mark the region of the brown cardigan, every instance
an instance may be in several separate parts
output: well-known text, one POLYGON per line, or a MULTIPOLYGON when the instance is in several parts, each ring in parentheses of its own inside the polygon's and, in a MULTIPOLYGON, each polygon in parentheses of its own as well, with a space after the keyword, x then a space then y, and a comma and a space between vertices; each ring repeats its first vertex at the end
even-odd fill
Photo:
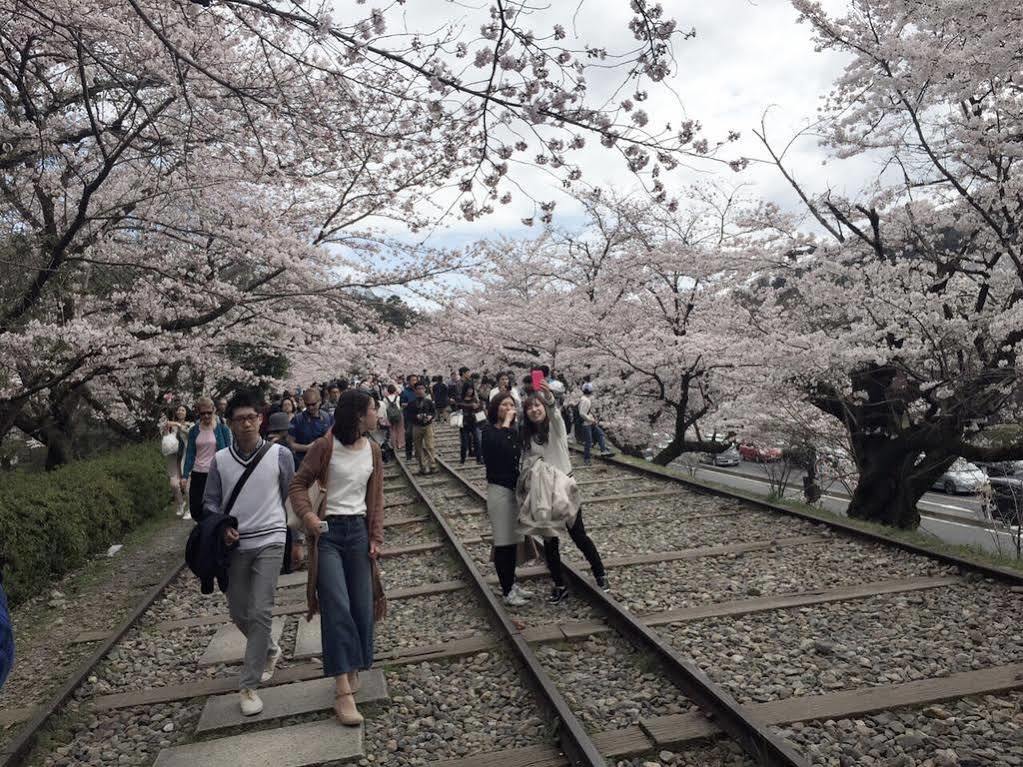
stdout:
MULTIPOLYGON (((324 519, 328 482, 328 472, 333 450, 334 435, 331 430, 316 440, 306 454, 289 487, 289 496, 294 512, 299 519, 304 520, 306 514, 315 511, 319 519, 324 519), (313 510, 307 490, 318 480, 323 490, 318 508, 313 510)), ((383 466, 381 448, 371 440, 373 468, 366 489, 367 522, 369 539, 380 547, 383 542, 384 497, 383 492, 383 466)), ((308 621, 318 612, 318 601, 316 591, 318 555, 316 541, 317 536, 313 536, 309 549, 307 589, 308 621)), ((374 608, 374 620, 379 621, 386 615, 387 606, 377 561, 371 558, 374 608)))

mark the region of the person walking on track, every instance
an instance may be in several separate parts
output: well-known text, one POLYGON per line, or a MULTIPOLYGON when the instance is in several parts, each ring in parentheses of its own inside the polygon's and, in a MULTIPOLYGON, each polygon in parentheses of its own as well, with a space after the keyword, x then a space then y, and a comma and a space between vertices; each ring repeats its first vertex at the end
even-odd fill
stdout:
POLYGON ((291 484, 290 497, 295 513, 303 520, 310 544, 308 591, 309 617, 320 611, 324 676, 335 678, 335 715, 341 724, 355 726, 364 722, 353 697, 359 688, 358 673, 373 665, 374 621, 383 618, 386 606, 376 561, 383 539, 383 465, 380 447, 364 435, 376 428, 377 408, 375 400, 363 390, 351 389, 342 393, 331 432, 315 442, 291 484), (316 483, 325 491, 315 510, 308 490, 316 483))
POLYGON ((434 425, 437 415, 435 403, 427 394, 426 384, 425 380, 418 380, 414 387, 416 398, 406 406, 410 421, 413 425, 413 437, 416 459, 419 466, 419 474, 424 475, 436 473, 436 455, 434 425))
POLYGON ((482 453, 479 447, 481 440, 481 425, 477 415, 484 412, 484 406, 482 402, 477 396, 473 383, 468 383, 462 390, 460 397, 456 401, 456 405, 461 409, 462 419, 459 431, 460 445, 460 463, 464 464, 467 456, 475 455, 477 464, 483 464, 482 453))
POLYGON ((227 423, 215 416, 214 402, 209 397, 200 397, 196 404, 199 421, 189 429, 186 442, 181 483, 181 490, 188 490, 188 511, 195 521, 200 520, 204 512, 203 502, 207 480, 211 465, 216 453, 232 444, 232 432, 227 423))
MULTIPOLYGON (((556 410, 555 398, 548 384, 542 383, 540 391, 528 396, 524 403, 525 416, 523 430, 524 451, 531 456, 542 460, 569 477, 573 476, 564 420, 556 410)), ((573 542, 586 558, 598 586, 606 592, 610 589, 602 559, 595 544, 585 531, 581 507, 567 531, 573 542)), ((552 603, 560 602, 567 595, 559 549, 559 537, 544 537, 544 555, 554 584, 548 601, 552 603)))
POLYGON ((532 594, 517 584, 515 574, 517 547, 524 537, 516 532, 518 511, 515 490, 518 481, 521 453, 521 439, 515 427, 517 412, 515 400, 508 391, 497 395, 490 403, 488 410, 488 424, 483 432, 481 448, 486 469, 487 490, 486 497, 487 512, 492 530, 494 563, 505 603, 510 606, 523 606, 532 594))
POLYGON ((217 452, 211 462, 203 503, 206 514, 223 514, 233 517, 236 523, 224 527, 224 541, 231 549, 228 571, 227 600, 232 621, 246 638, 246 649, 240 677, 240 707, 243 715, 255 715, 262 711, 263 703, 256 691, 260 684, 269 682, 282 655, 281 649, 272 638, 272 615, 278 577, 285 550, 287 527, 285 504, 294 472, 294 461, 289 449, 263 440, 259 433, 261 417, 258 400, 240 392, 230 399, 224 412, 234 437, 233 444, 217 452))

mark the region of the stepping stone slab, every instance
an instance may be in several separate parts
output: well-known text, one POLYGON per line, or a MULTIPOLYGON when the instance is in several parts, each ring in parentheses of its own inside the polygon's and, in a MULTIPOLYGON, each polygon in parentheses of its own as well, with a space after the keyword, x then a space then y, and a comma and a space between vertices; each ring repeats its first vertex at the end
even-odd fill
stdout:
POLYGON ((244 765, 248 767, 306 767, 332 761, 351 761, 363 758, 363 728, 341 726, 333 718, 306 724, 254 732, 164 749, 158 755, 154 767, 195 767, 199 765, 244 765))
MULTIPOLYGON (((333 707, 335 681, 333 676, 314 680, 264 688, 258 691, 264 705, 262 713, 252 716, 241 715, 237 694, 218 695, 208 698, 197 727, 198 733, 238 726, 252 722, 258 722, 328 710, 333 707)), ((383 671, 375 669, 360 673, 361 688, 355 697, 357 703, 372 703, 388 700, 385 677, 383 671)))
POLYGON ((308 572, 303 570, 281 575, 279 575, 277 583, 277 588, 286 588, 298 586, 305 586, 308 579, 308 572))
POLYGON ((299 625, 292 657, 296 659, 308 658, 322 654, 320 614, 316 614, 311 621, 306 621, 303 616, 299 621, 299 625))
MULTIPOLYGON (((227 624, 217 631, 206 650, 198 662, 199 667, 225 663, 239 663, 243 661, 245 652, 246 640, 239 630, 232 624, 227 624)), ((284 626, 284 617, 274 617, 272 623, 271 634, 274 642, 279 642, 284 626)))

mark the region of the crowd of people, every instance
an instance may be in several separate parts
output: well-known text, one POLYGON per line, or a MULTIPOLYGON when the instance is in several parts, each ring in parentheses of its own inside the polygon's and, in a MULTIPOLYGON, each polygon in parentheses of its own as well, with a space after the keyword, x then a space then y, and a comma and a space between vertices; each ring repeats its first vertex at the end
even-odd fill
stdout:
POLYGON ((239 684, 241 712, 253 716, 263 709, 257 689, 271 680, 283 653, 270 634, 278 574, 307 567, 307 618, 320 614, 324 675, 335 679, 335 715, 342 725, 357 725, 364 721, 355 704, 360 672, 372 666, 374 624, 387 613, 377 556, 383 543, 383 466, 401 449, 423 476, 437 472, 435 428, 446 421, 459 430, 459 459, 485 465, 487 513, 491 528, 493 560, 505 604, 523 606, 534 595, 516 581, 516 566, 528 541, 540 536, 552 583, 548 601, 554 605, 567 597, 560 556, 560 538, 566 534, 585 556, 598 587, 609 589, 600 553, 586 532, 568 444, 572 432, 583 447, 583 462, 589 464, 593 442, 608 454, 592 384, 583 383, 576 398, 569 397, 565 380, 544 367, 533 370, 517 384, 509 371, 491 378, 463 368, 448 375, 407 374, 400 383, 370 378, 352 383, 342 379, 266 398, 239 391, 228 400, 197 399, 193 424, 185 407, 174 406, 162 427, 162 442, 177 510, 195 519, 185 558, 208 594, 216 583, 226 594, 231 619, 247 639, 239 684))

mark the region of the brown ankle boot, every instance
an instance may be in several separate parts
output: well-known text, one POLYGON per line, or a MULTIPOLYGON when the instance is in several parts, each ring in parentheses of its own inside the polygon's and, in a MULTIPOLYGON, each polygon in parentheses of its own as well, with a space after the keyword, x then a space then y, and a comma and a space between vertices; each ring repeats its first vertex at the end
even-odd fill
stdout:
POLYGON ((352 671, 347 674, 348 683, 352 693, 358 693, 361 687, 361 682, 358 671, 352 671))

